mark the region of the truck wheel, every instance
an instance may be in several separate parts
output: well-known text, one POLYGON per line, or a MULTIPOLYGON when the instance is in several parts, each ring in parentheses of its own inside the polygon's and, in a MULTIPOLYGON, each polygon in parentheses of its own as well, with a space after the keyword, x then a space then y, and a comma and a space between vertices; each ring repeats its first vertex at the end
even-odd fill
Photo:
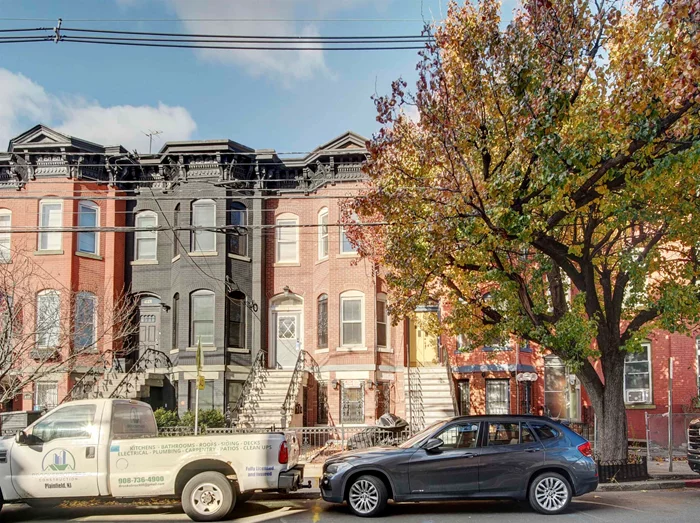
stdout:
POLYGON ((379 515, 385 508, 387 504, 388 496, 386 487, 380 479, 374 476, 368 475, 364 475, 353 480, 349 487, 347 498, 348 503, 353 513, 358 516, 363 517, 373 517, 379 515))
POLYGON ((41 499, 34 499, 32 500, 26 500, 26 504, 30 506, 30 507, 34 509, 45 510, 57 507, 63 502, 63 500, 41 499))
POLYGON ((185 513, 194 521, 202 522, 211 521, 218 521, 226 517, 232 510, 235 505, 236 499, 235 489, 226 477, 218 472, 203 472, 192 478, 186 485, 182 493, 181 501, 185 513))
POLYGON ((546 472, 535 478, 530 487, 529 494, 529 501, 532 508, 539 513, 548 515, 561 513, 567 508, 571 501, 572 495, 572 490, 570 484, 562 475, 552 472, 546 472))

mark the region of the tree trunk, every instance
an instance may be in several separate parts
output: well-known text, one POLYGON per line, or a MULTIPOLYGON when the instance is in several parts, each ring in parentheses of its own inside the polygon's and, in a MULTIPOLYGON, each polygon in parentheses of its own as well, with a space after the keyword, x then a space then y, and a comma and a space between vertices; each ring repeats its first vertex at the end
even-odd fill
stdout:
POLYGON ((597 430, 595 446, 596 452, 596 458, 603 461, 627 459, 628 451, 627 418, 624 400, 624 353, 615 354, 613 358, 602 358, 605 379, 604 384, 599 383, 593 383, 590 376, 581 375, 582 381, 591 400, 595 411, 597 430))

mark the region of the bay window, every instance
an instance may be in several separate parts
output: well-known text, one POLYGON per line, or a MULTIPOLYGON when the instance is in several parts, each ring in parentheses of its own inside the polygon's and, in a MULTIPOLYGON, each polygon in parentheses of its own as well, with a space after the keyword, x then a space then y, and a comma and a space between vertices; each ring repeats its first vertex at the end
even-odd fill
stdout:
POLYGON ((78 228, 85 228, 93 230, 82 231, 78 232, 78 245, 77 250, 84 253, 97 254, 98 248, 97 231, 95 230, 99 225, 99 208, 94 202, 78 202, 78 228))
POLYGON ((192 205, 192 221, 191 225, 196 228, 192 230, 191 247, 192 252, 216 252, 216 233, 213 229, 216 226, 216 203, 212 200, 197 200, 192 205), (205 230, 204 227, 212 229, 213 230, 205 230))
POLYGON ((196 346, 200 341, 202 345, 214 345, 214 327, 215 297, 214 292, 206 290, 200 290, 192 293, 190 306, 191 322, 191 338, 190 343, 192 347, 196 346))
POLYGON ((63 209, 63 204, 61 200, 42 200, 39 205, 40 223, 39 244, 38 249, 41 251, 53 251, 60 250, 62 246, 62 232, 58 231, 48 231, 44 232, 43 230, 58 228, 62 227, 63 209))

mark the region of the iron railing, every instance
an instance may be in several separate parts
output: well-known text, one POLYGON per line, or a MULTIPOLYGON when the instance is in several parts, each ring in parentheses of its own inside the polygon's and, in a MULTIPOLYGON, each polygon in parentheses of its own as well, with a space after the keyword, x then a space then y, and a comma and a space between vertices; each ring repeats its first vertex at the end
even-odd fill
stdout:
POLYGON ((291 379, 290 383, 281 411, 283 423, 286 426, 290 412, 293 416, 300 385, 305 365, 305 361, 306 351, 302 349, 299 353, 291 379))
POLYGON ((247 379, 243 385, 235 406, 232 413, 232 419, 235 423, 240 417, 240 413, 248 397, 257 378, 265 367, 267 359, 266 356, 266 351, 260 349, 253 360, 247 379))
POLYGON ((150 370, 158 368, 166 367, 170 376, 172 373, 172 363, 168 356, 160 350, 150 348, 145 350, 139 358, 116 386, 108 398, 113 398, 126 397, 132 389, 136 389, 138 382, 138 377, 150 370))
POLYGON ((460 413, 454 381, 454 379, 451 365, 450 363, 449 354, 447 354, 445 358, 445 365, 447 373, 447 377, 450 388, 450 392, 452 399, 453 407, 453 411, 455 415, 459 415, 460 413))
POLYGON ((118 358, 114 358, 108 368, 105 361, 102 368, 94 366, 88 369, 74 384, 69 391, 59 403, 60 404, 74 400, 96 398, 100 397, 98 387, 99 384, 105 384, 115 378, 118 374, 122 374, 124 371, 118 358))

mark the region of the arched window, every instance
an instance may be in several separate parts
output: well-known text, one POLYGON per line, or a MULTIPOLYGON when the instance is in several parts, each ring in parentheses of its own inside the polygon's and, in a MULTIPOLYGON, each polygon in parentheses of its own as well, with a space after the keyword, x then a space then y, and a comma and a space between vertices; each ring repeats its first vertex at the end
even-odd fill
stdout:
POLYGON ((75 331, 74 336, 74 345, 76 349, 81 350, 90 349, 96 343, 97 303, 97 298, 95 294, 88 292, 79 292, 76 298, 74 327, 75 331))
POLYGON ((228 348, 245 348, 245 342, 246 314, 245 295, 241 292, 237 291, 229 294, 227 306, 228 306, 228 348))
POLYGON ((177 203, 174 208, 173 217, 173 252, 172 254, 173 258, 177 257, 180 253, 180 234, 178 228, 180 224, 180 203, 177 203))
POLYGON ((11 260, 11 231, 12 212, 8 209, 0 209, 0 263, 9 263, 11 260))
POLYGON ((341 346, 350 347, 364 346, 364 294, 358 291, 347 291, 340 295, 341 342, 341 346))
POLYGON ((317 304, 317 326, 318 330, 317 337, 317 349, 328 349, 328 294, 323 294, 319 296, 317 304))
POLYGON ((88 201, 82 201, 78 203, 78 228, 92 229, 78 232, 78 246, 77 251, 85 253, 94 254, 98 254, 98 234, 96 230, 99 226, 99 207, 94 202, 88 201))
POLYGON ((276 261, 279 263, 298 263, 299 259, 298 238, 298 218, 296 215, 287 213, 277 217, 276 222, 276 261))
MULTIPOLYGON (((39 207, 40 221, 40 229, 52 229, 62 227, 63 223, 63 204, 62 200, 54 199, 45 199, 40 201, 39 207)), ((39 250, 44 251, 51 251, 60 250, 62 246, 62 232, 58 231, 50 231, 46 232, 40 232, 39 237, 39 250)))
POLYGON ((172 330, 171 341, 173 349, 179 349, 179 293, 175 293, 173 297, 172 314, 172 330))
POLYGON ((329 216, 328 209, 324 207, 318 212, 318 256, 319 260, 327 258, 329 253, 329 245, 328 222, 329 216))
POLYGON ((156 213, 152 211, 141 211, 136 215, 135 222, 135 226, 137 230, 135 233, 135 260, 157 260, 157 232, 155 229, 158 225, 158 219, 156 213), (141 229, 151 229, 155 230, 138 230, 141 229))
POLYGON ((193 229, 191 239, 191 252, 216 252, 216 233, 213 229, 216 225, 216 204, 212 199, 193 201, 192 208, 191 226, 198 229, 193 229), (211 229, 200 229, 204 227, 211 229))
POLYGON ((38 292, 37 299, 36 322, 36 331, 37 345, 41 348, 52 348, 58 346, 60 334, 60 293, 56 290, 49 289, 38 292))
POLYGON ((227 234, 229 241, 229 253, 240 256, 248 256, 248 251, 247 216, 247 208, 241 202, 233 202, 230 207, 229 214, 229 225, 237 227, 239 229, 230 230, 227 234))
POLYGON ((215 297, 214 292, 207 290, 199 290, 191 293, 190 310, 190 316, 191 320, 190 333, 191 333, 190 346, 197 346, 199 341, 203 345, 214 345, 214 327, 215 297))

